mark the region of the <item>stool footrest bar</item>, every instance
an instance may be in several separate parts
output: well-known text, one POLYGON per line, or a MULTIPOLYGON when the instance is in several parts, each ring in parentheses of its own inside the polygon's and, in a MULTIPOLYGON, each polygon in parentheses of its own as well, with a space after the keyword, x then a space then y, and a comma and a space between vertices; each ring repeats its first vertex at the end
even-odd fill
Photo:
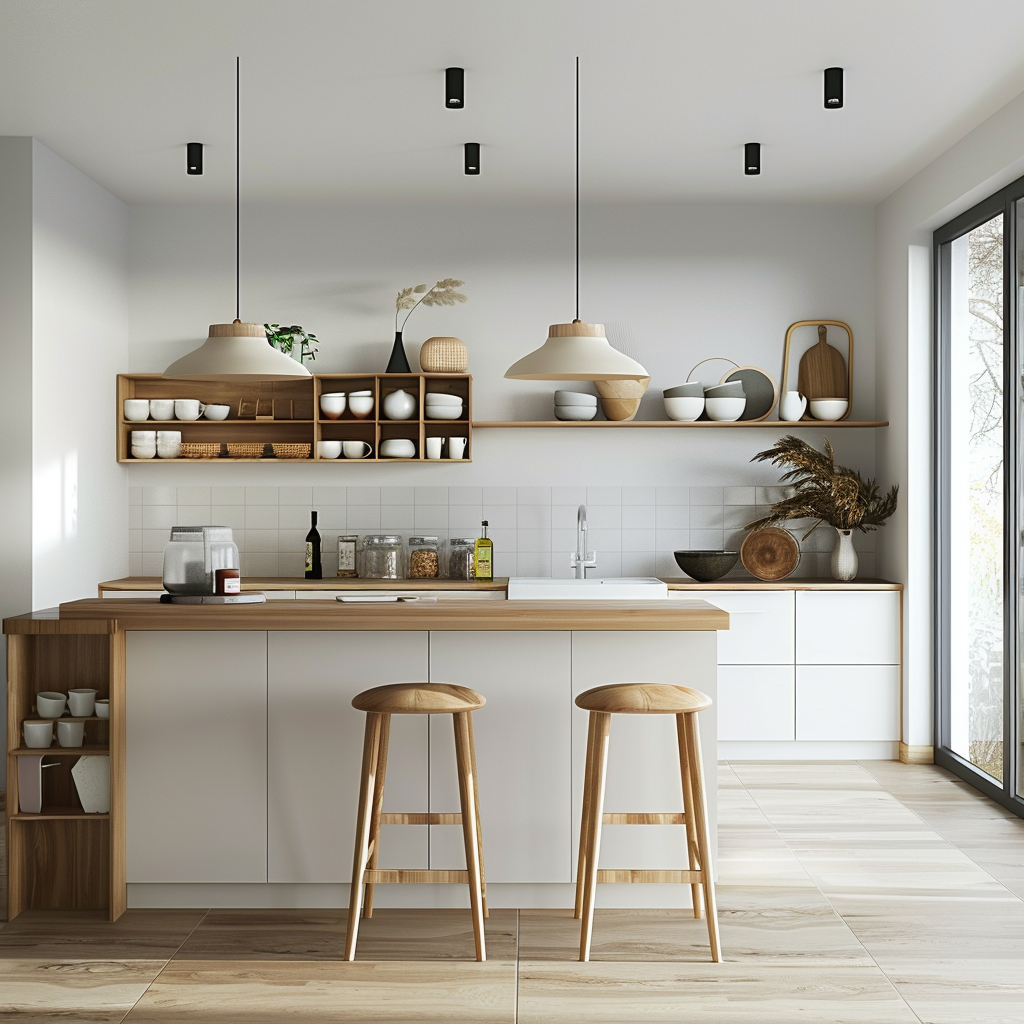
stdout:
POLYGON ((369 884, 468 884, 468 870, 392 869, 369 869, 364 872, 363 881, 369 884))
POLYGON ((380 819, 381 824, 396 825, 462 825, 462 816, 460 812, 448 813, 421 813, 417 812, 403 813, 394 812, 381 814, 380 819))
POLYGON ((642 870, 620 869, 602 869, 597 872, 597 883, 625 883, 629 884, 650 883, 682 883, 689 884, 702 882, 702 875, 700 871, 682 870, 642 870))
POLYGON ((603 813, 602 820, 603 824, 624 825, 681 825, 686 824, 686 817, 684 812, 651 813, 603 813))

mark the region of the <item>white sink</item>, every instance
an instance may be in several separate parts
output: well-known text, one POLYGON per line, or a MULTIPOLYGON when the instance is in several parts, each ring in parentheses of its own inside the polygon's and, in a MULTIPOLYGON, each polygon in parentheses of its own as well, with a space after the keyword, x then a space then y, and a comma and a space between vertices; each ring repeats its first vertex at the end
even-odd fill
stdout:
POLYGON ((667 585, 659 579, 651 578, 571 579, 555 578, 513 578, 509 579, 507 595, 509 600, 523 599, 546 600, 554 599, 571 600, 589 599, 610 600, 665 599, 668 595, 667 585))

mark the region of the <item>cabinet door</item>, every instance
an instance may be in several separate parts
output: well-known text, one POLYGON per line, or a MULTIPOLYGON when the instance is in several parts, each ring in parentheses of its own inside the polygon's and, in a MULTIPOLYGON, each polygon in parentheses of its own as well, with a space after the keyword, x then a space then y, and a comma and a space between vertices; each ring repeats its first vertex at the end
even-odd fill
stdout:
POLYGON ((856 664, 898 664, 900 660, 900 594, 893 591, 806 591, 797 593, 797 664, 813 665, 856 664))
POLYGON ((718 740, 725 741, 792 741, 795 737, 795 709, 794 668, 790 665, 768 666, 730 666, 719 666, 718 675, 718 740))
MULTIPOLYGON (((269 641, 268 817, 270 830, 268 868, 270 882, 345 882, 350 881, 365 721, 365 714, 351 707, 352 697, 365 689, 393 682, 427 680, 428 633, 422 631, 396 632, 342 632, 296 631, 271 633, 269 641)), ((384 804, 385 811, 426 812, 427 716, 392 716, 384 804)), ((379 867, 427 867, 427 828, 383 825, 379 867)))
MULTIPOLYGON (((717 701, 715 633, 711 632, 626 631, 622 632, 574 632, 572 646, 572 697, 595 686, 632 681, 672 683, 697 688, 708 694, 715 703, 699 715, 706 794, 713 842, 716 835, 717 807, 717 701)), ((669 715, 613 715, 607 769, 605 812, 675 812, 683 810, 675 716, 669 715)), ((686 864, 685 830, 680 826, 606 826, 602 833, 602 868, 683 868, 686 864)), ((575 877, 589 713, 573 707, 573 873, 575 877)))
MULTIPOLYGON (((570 798, 571 760, 570 634, 566 632, 432 632, 430 648, 430 680, 473 687, 487 699, 487 705, 473 715, 478 766, 481 818, 486 876, 489 882, 569 882, 571 838, 570 798)), ((459 810, 459 802, 451 715, 431 716, 430 757, 430 810, 442 812, 459 810)), ((432 868, 464 868, 465 858, 461 829, 457 826, 430 826, 432 868)))
POLYGON ((869 665, 817 665, 796 667, 796 740, 811 740, 897 741, 900 737, 899 705, 900 701, 899 666, 869 665))
POLYGON ((128 882, 263 882, 267 881, 266 733, 267 633, 251 631, 132 631, 127 634, 126 741, 127 814, 126 827, 127 877, 128 882))
POLYGON ((792 664, 794 660, 794 594, 790 591, 753 592, 747 591, 669 591, 672 595, 688 599, 701 599, 730 613, 730 627, 718 633, 718 664, 792 664))

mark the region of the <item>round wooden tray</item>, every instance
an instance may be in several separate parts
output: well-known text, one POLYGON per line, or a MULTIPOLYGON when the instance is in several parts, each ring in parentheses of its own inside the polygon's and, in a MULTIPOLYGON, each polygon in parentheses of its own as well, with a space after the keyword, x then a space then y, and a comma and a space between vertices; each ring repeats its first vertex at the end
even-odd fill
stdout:
POLYGON ((789 576, 798 566, 800 559, 800 550, 798 542, 789 531, 775 527, 765 527, 753 530, 744 538, 740 550, 740 560, 745 569, 758 579, 769 581, 783 579, 789 576))

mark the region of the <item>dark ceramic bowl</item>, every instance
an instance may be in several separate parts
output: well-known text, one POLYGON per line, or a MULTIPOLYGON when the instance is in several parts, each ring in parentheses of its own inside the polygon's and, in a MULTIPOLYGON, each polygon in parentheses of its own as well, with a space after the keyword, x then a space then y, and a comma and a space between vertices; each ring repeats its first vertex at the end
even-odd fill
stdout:
POLYGON ((709 582, 719 579, 730 571, 739 559, 739 551, 703 550, 692 550, 688 551, 674 551, 674 557, 679 567, 689 576, 699 582, 709 582))

